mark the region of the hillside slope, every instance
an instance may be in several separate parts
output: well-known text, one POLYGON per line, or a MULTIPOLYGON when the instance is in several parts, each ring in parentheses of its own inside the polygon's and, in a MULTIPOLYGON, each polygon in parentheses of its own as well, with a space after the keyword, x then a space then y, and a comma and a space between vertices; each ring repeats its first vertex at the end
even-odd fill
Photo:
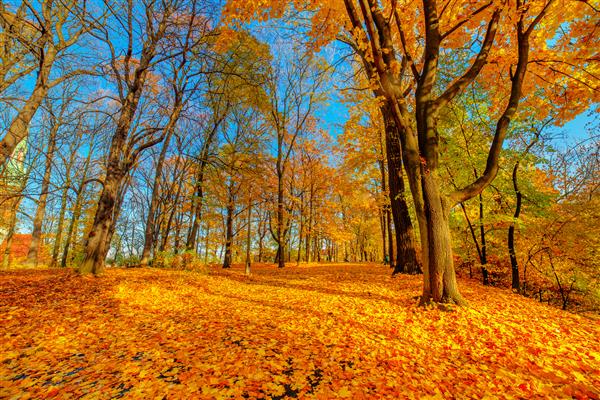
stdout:
POLYGON ((366 398, 600 398, 600 325, 595 321, 567 313, 501 290, 485 288, 471 282, 461 282, 462 291, 472 307, 451 311, 417 308, 421 277, 411 276, 389 277, 389 270, 379 265, 325 265, 306 267, 289 267, 280 271, 268 265, 255 268, 249 279, 237 267, 230 271, 215 269, 208 274, 148 269, 110 270, 101 278, 81 278, 65 270, 8 272, 0 273, 0 398, 164 398, 172 399, 187 398, 366 398))

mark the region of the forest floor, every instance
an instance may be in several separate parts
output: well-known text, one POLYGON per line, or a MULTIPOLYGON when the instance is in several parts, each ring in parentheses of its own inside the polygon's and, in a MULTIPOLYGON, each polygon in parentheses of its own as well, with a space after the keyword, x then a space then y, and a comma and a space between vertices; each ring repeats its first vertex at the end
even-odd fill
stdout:
POLYGON ((281 270, 265 265, 254 268, 251 278, 244 276, 241 266, 225 271, 215 268, 206 273, 149 269, 109 269, 102 277, 79 277, 72 272, 61 270, 31 270, 0 273, 0 399, 80 398, 87 399, 131 398, 139 399, 346 398, 354 399, 451 398, 600 398, 600 323, 558 310, 500 289, 484 288, 477 283, 460 280, 460 286, 471 307, 447 311, 417 307, 416 296, 420 293, 421 276, 390 276, 388 268, 378 265, 337 265, 291 266, 281 270))

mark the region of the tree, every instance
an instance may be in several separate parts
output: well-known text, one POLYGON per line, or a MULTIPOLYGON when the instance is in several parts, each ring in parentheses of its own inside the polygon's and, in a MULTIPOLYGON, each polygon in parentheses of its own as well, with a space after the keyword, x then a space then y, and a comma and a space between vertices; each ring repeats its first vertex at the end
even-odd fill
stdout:
POLYGON ((181 47, 181 53, 169 60, 169 66, 165 73, 165 81, 168 82, 173 100, 172 110, 169 115, 168 121, 164 127, 162 148, 155 166, 155 174, 145 228, 144 241, 140 264, 146 267, 149 262, 154 240, 156 235, 154 222, 158 201, 159 189, 163 165, 171 139, 176 130, 181 115, 191 98, 203 82, 198 78, 199 72, 199 67, 194 61, 195 56, 200 50, 193 46, 200 41, 196 36, 199 35, 203 37, 214 35, 207 21, 194 33, 193 27, 196 23, 195 19, 191 16, 185 38, 181 47))
POLYGON ((46 210, 47 199, 49 194, 53 164, 56 163, 54 159, 58 144, 59 131, 61 131, 68 122, 68 109, 70 106, 74 95, 70 86, 65 86, 57 109, 53 101, 46 101, 46 125, 48 126, 47 147, 44 153, 45 157, 45 163, 43 177, 40 188, 40 193, 33 222, 32 234, 26 262, 33 266, 37 266, 38 262, 38 256, 42 231, 42 227, 46 210))
POLYGON ((271 234, 277 245, 276 261, 279 268, 284 268, 286 257, 286 244, 290 220, 285 211, 285 195, 284 186, 289 160, 298 137, 309 129, 315 107, 320 100, 318 91, 325 78, 325 72, 322 65, 309 53, 303 52, 299 49, 289 49, 299 54, 294 59, 274 65, 269 74, 266 88, 270 106, 269 113, 269 120, 276 140, 275 157, 275 172, 277 180, 277 187, 276 191, 277 201, 275 229, 271 229, 271 234))
POLYGON ((521 240, 520 247, 515 248, 515 255, 521 260, 520 279, 520 293, 537 298, 550 304, 556 304, 565 310, 569 308, 583 311, 598 310, 600 305, 598 286, 598 253, 600 248, 598 229, 600 217, 598 205, 599 171, 600 165, 598 157, 600 145, 596 132, 597 122, 589 127, 590 135, 563 149, 555 149, 547 155, 549 165, 543 170, 537 170, 534 181, 538 191, 544 192, 551 202, 537 218, 530 218, 525 236, 528 240, 521 240))
POLYGON ((2 67, 0 67, 0 93, 16 82, 37 71, 37 75, 31 92, 18 109, 4 136, 0 142, 0 167, 4 166, 18 144, 27 136, 30 123, 51 88, 75 76, 93 71, 73 69, 62 71, 61 75, 52 77, 56 62, 71 48, 75 46, 88 29, 82 21, 87 13, 85 1, 83 7, 79 7, 76 0, 63 1, 43 0, 35 1, 25 0, 14 10, 7 9, 4 3, 0 4, 0 45, 2 45, 2 67), (14 49, 12 44, 18 44, 14 49))
POLYGON ((102 190, 93 223, 88 235, 84 259, 79 267, 79 272, 83 274, 92 273, 97 274, 101 272, 119 210, 119 203, 124 193, 123 184, 139 156, 144 150, 161 142, 170 125, 175 124, 182 107, 182 99, 176 99, 171 108, 165 126, 133 126, 144 91, 150 90, 152 69, 162 62, 176 58, 186 59, 188 53, 203 36, 205 23, 198 23, 200 13, 195 0, 188 2, 171 1, 161 2, 150 0, 144 2, 143 18, 139 26, 134 26, 135 15, 138 11, 131 1, 124 7, 113 8, 109 0, 104 4, 110 9, 116 10, 108 24, 95 23, 93 34, 97 39, 103 41, 109 50, 109 59, 106 67, 117 88, 118 99, 116 125, 110 144, 102 190), (114 45, 121 42, 111 37, 113 25, 123 30, 120 34, 127 38, 124 58, 116 51, 114 45), (171 40, 174 35, 180 35, 183 30, 186 40, 178 42, 171 40), (140 52, 139 60, 133 57, 135 50, 140 52))
MULTIPOLYGON (((425 0, 421 3, 378 2, 371 0, 326 2, 315 0, 307 3, 304 9, 313 12, 313 35, 318 45, 333 39, 343 26, 349 32, 362 56, 369 63, 369 79, 389 104, 400 133, 402 155, 419 223, 424 268, 423 303, 428 301, 466 304, 458 290, 453 262, 449 215, 454 206, 479 195, 494 179, 498 171, 501 151, 511 121, 515 116, 524 92, 529 96, 536 85, 547 88, 553 84, 542 81, 533 69, 526 80, 530 60, 537 68, 544 60, 576 57, 586 61, 582 67, 561 63, 552 66, 556 71, 576 78, 560 81, 565 88, 575 87, 587 95, 576 104, 570 105, 571 110, 585 110, 589 100, 598 96, 587 81, 595 78, 585 77, 593 56, 588 46, 577 47, 566 44, 588 39, 593 25, 587 17, 594 10, 583 3, 573 2, 567 14, 556 0, 508 3, 504 2, 479 4, 466 2, 449 7, 434 0, 425 0), (496 94, 493 98, 498 114, 484 172, 477 179, 458 190, 450 191, 440 178, 440 156, 444 152, 437 124, 441 112, 470 86, 482 82, 487 92, 496 94), (468 49, 475 55, 465 62, 447 55, 452 49, 468 49), (549 46, 548 41, 557 35, 559 39, 549 46), (571 24, 566 34, 562 35, 566 23, 571 24), (500 78, 490 79, 490 74, 500 78), (421 57, 413 57, 419 51, 421 57), (479 45, 473 49, 472 42, 479 45)), ((269 6, 259 10, 249 6, 245 0, 230 0, 226 11, 235 10, 234 18, 279 17, 295 2, 269 2, 269 6)), ((553 97, 548 89, 543 96, 553 97)))
POLYGON ((207 72, 206 92, 204 100, 210 116, 204 127, 205 132, 200 150, 196 157, 197 165, 195 180, 195 190, 192 200, 192 224, 186 239, 186 249, 191 250, 195 249, 201 221, 204 193, 204 183, 206 170, 210 162, 210 154, 217 138, 217 134, 222 125, 231 112, 233 104, 242 104, 263 107, 265 100, 264 92, 259 86, 264 83, 269 57, 268 48, 246 32, 236 32, 231 38, 222 31, 215 45, 215 52, 207 72))
MULTIPOLYGON (((507 244, 511 265, 511 283, 512 289, 518 292, 521 290, 520 285, 519 267, 515 249, 515 245, 514 241, 515 237, 515 230, 516 224, 520 216, 521 212, 523 196, 518 183, 518 173, 521 162, 521 159, 528 155, 528 154, 538 141, 540 136, 540 132, 538 129, 534 134, 533 138, 527 143, 519 159, 515 162, 512 171, 512 181, 516 199, 515 212, 514 210, 513 219, 508 230, 507 244)), ((546 124, 550 122, 549 119, 546 124)))
MULTIPOLYGON (((218 175, 225 186, 223 203, 225 207, 225 231, 223 268, 230 268, 233 262, 232 255, 235 237, 243 227, 235 228, 234 223, 237 218, 245 212, 251 213, 245 208, 251 208, 253 200, 248 196, 249 200, 244 201, 245 207, 240 207, 239 200, 243 193, 250 193, 253 181, 252 176, 258 174, 258 168, 261 158, 260 149, 265 129, 264 124, 260 122, 258 109, 246 108, 242 105, 238 105, 233 111, 231 117, 225 125, 229 128, 224 131, 225 142, 221 147, 219 159, 223 167, 218 175)), ((246 224, 251 222, 247 217, 246 224)))

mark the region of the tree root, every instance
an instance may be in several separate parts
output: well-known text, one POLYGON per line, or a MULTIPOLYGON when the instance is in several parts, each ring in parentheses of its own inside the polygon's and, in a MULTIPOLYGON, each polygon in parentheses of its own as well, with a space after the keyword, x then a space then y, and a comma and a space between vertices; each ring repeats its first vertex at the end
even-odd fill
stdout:
POLYGON ((454 311, 458 307, 469 307, 468 302, 461 297, 457 298, 453 298, 445 297, 440 301, 435 301, 430 297, 418 296, 414 298, 419 300, 419 306, 427 308, 437 308, 443 311, 454 311))

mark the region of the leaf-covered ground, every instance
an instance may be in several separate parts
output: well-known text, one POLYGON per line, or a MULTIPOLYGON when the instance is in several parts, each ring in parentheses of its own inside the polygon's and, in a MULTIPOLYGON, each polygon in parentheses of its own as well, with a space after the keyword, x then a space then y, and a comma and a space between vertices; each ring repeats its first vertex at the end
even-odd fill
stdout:
POLYGON ((77 398, 90 399, 133 398, 154 399, 331 398, 372 399, 389 398, 600 398, 600 327, 598 322, 557 310, 500 290, 480 287, 477 283, 461 282, 462 290, 472 307, 453 311, 418 308, 415 298, 420 289, 420 277, 400 276, 391 279, 388 269, 377 265, 325 265, 309 267, 291 267, 281 270, 267 266, 256 268, 249 279, 237 268, 225 272, 214 268, 208 275, 192 272, 142 269, 110 270, 100 278, 83 278, 65 271, 29 271, 0 273, 0 398, 77 398))

